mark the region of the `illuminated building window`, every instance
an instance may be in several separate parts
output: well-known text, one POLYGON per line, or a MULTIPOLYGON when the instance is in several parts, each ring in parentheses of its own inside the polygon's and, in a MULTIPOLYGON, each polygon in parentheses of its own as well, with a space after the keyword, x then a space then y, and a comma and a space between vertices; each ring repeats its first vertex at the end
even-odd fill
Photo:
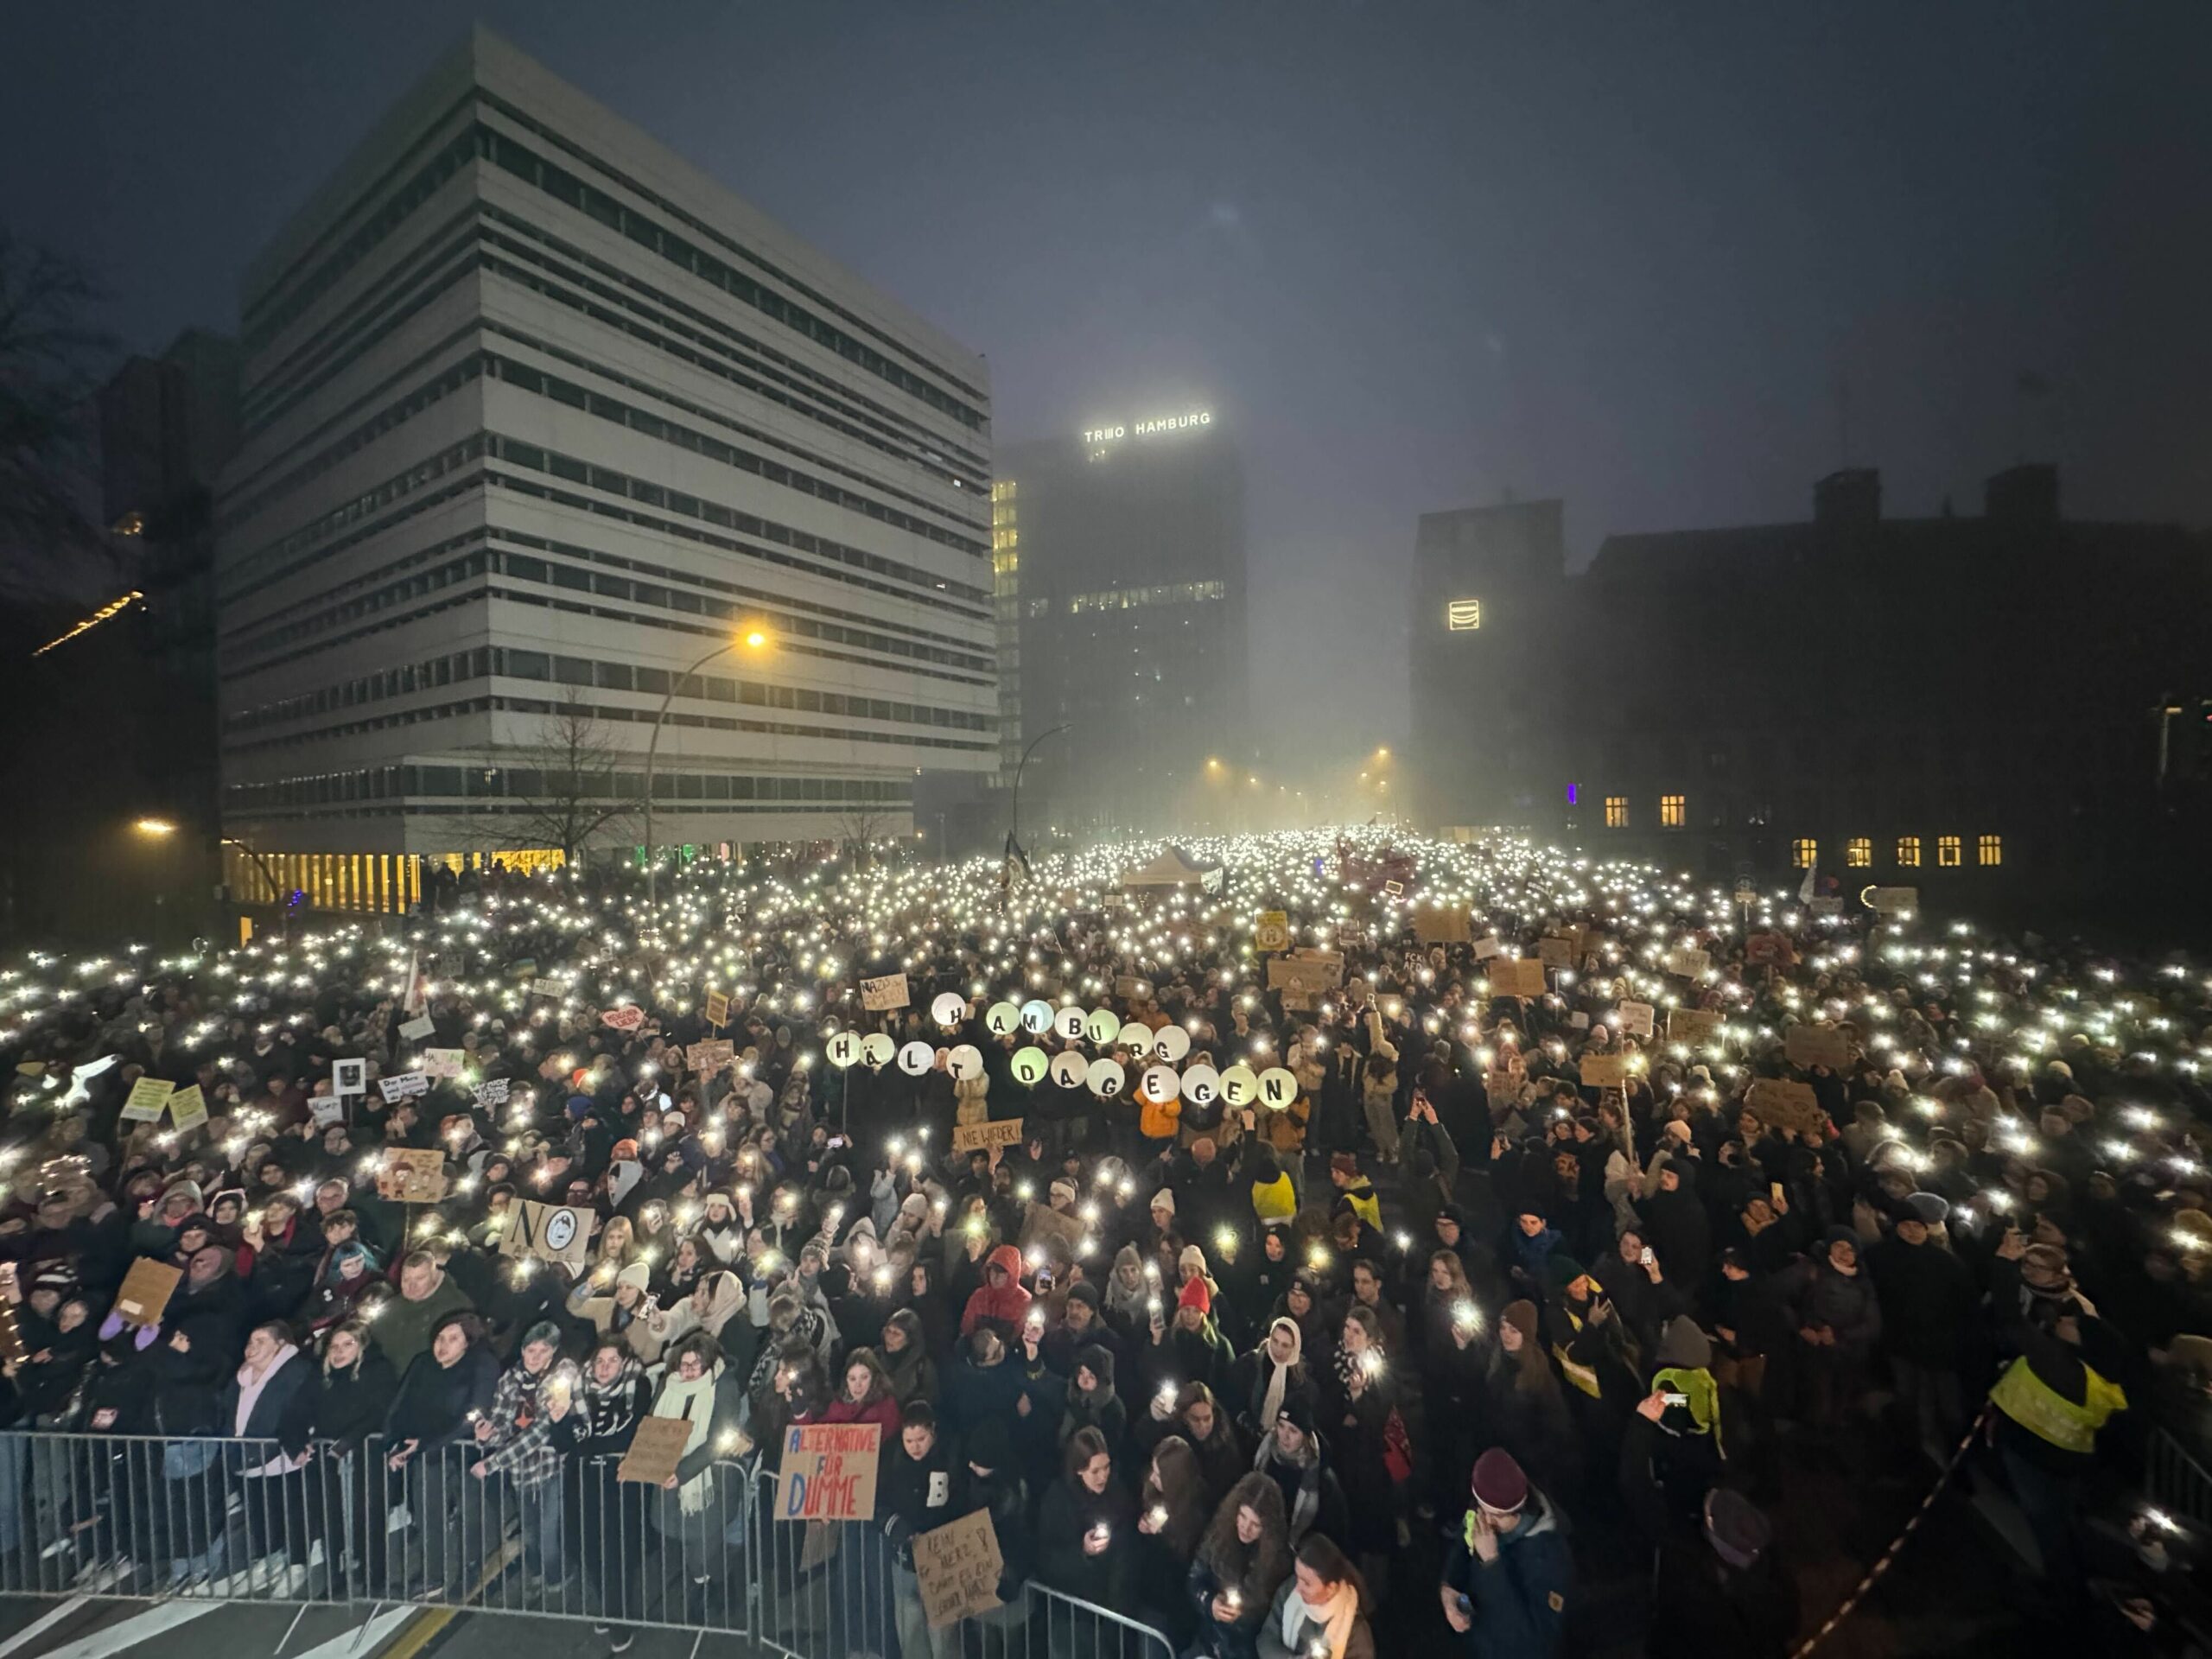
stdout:
POLYGON ((1686 822, 1686 798, 1681 795, 1664 795, 1660 800, 1661 823, 1663 827, 1682 827, 1686 822))
POLYGON ((1809 838, 1799 838, 1793 841, 1793 863, 1796 868, 1808 868, 1816 865, 1818 855, 1818 842, 1809 838))
POLYGON ((1853 837, 1847 841, 1847 862, 1848 866, 1863 868, 1872 866, 1872 839, 1866 837, 1853 837))
POLYGON ((1922 861, 1921 838, 1916 836, 1905 836, 1898 837, 1896 846, 1896 863, 1904 868, 1918 868, 1922 861))
POLYGON ((1453 632, 1478 630, 1481 625, 1481 606, 1478 599, 1464 599, 1447 601, 1447 629, 1453 632))
POLYGON ((1937 862, 1940 868, 1955 868, 1961 864, 1961 838, 1956 836, 1945 836, 1937 837, 1937 862))
POLYGON ((1627 827, 1629 821, 1628 798, 1624 797, 1606 797, 1605 802, 1605 827, 1614 829, 1627 827))
POLYGON ((1996 835, 1983 835, 1978 837, 1978 862, 1984 867, 2001 866, 2003 860, 2002 837, 1996 835))

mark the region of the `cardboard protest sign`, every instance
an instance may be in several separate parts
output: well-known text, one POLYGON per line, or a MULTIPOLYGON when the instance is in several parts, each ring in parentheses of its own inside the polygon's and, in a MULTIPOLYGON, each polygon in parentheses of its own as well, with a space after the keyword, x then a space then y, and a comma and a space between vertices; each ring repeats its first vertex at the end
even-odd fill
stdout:
POLYGON ((1785 1033, 1785 1053, 1791 1064, 1807 1067, 1820 1065, 1837 1073, 1849 1065, 1849 1045, 1844 1033, 1835 1028, 1800 1024, 1791 1026, 1785 1033))
POLYGON ((786 1521, 867 1521, 874 1519, 881 1429, 878 1423, 792 1425, 785 1430, 775 1518, 786 1521))
POLYGON ((643 1025, 645 1017, 642 1010, 634 1004, 626 1004, 622 1006, 602 1010, 600 1021, 603 1026, 623 1032, 635 1032, 643 1025))
POLYGON ((122 1121, 151 1122, 160 1121, 175 1085, 168 1079, 143 1076, 134 1083, 129 1096, 119 1115, 122 1121))
POLYGON ((387 1148, 376 1181, 378 1197, 387 1201, 405 1204, 438 1203, 446 1198, 448 1188, 444 1154, 441 1148, 387 1148))
POLYGON ((1268 988, 1272 991, 1294 991, 1309 997, 1315 996, 1334 988, 1330 969, 1324 964, 1309 962, 1296 957, 1270 957, 1268 963, 1268 988))
POLYGON ((378 1090, 388 1105, 400 1100, 429 1093, 430 1081, 425 1073, 416 1071, 378 1079, 378 1090))
POLYGON ((1132 976, 1117 976, 1115 981, 1115 995, 1125 1002, 1148 1001, 1153 996, 1154 988, 1149 981, 1132 976))
POLYGON ((917 1535, 912 1541, 918 1592, 930 1630, 940 1630, 1001 1605, 996 1591, 1005 1567, 988 1510, 979 1510, 945 1526, 917 1535))
POLYGON ((617 1482, 660 1486, 676 1474, 693 1427, 688 1420, 677 1417, 646 1416, 639 1421, 632 1443, 618 1467, 617 1482))
POLYGON ((531 981, 529 988, 530 994, 558 1000, 566 996, 569 988, 568 982, 558 979, 541 978, 531 981))
POLYGON ((1618 1006, 1617 1017, 1623 1033, 1649 1039, 1653 1034, 1656 1011, 1652 1004, 1625 1000, 1618 1006))
POLYGON ((1326 988, 1332 990, 1341 988, 1344 982, 1345 960, 1342 952, 1308 947, 1298 950, 1293 954, 1297 961, 1313 964, 1327 973, 1326 988))
POLYGON ((1472 954, 1477 961, 1485 961, 1503 955, 1503 947, 1500 940, 1497 935, 1491 934, 1472 942, 1472 954))
POLYGON ((1617 1054, 1583 1055, 1580 1062, 1580 1080, 1585 1086, 1603 1087, 1623 1087, 1627 1080, 1628 1071, 1625 1057, 1617 1054))
POLYGON ((882 1012, 906 1008, 911 1002, 906 975, 901 973, 872 978, 864 978, 860 981, 863 1008, 868 1011, 882 1012))
POLYGON ((1085 1234, 1084 1225, 1079 1217, 1054 1211, 1046 1203, 1033 1200, 1028 1207, 1020 1242, 1021 1248, 1025 1252, 1033 1245, 1056 1236, 1065 1242, 1071 1255, 1079 1250, 1085 1234))
POLYGON ((1548 968, 1556 969, 1572 969, 1576 960, 1574 945, 1572 940, 1548 937, 1536 941, 1537 959, 1548 968))
POLYGON ((1493 1112, 1502 1112, 1519 1105, 1525 1077, 1506 1070, 1494 1070, 1484 1074, 1484 1085, 1488 1103, 1493 1112))
POLYGON ((1679 945, 1669 950, 1665 960, 1665 969, 1669 974, 1694 980, 1702 978, 1711 964, 1709 953, 1703 949, 1679 945))
POLYGON ((1676 1007, 1669 1010, 1667 1033, 1669 1041, 1681 1043, 1694 1048, 1708 1045, 1718 1038, 1723 1017, 1719 1011, 1676 1007))
POLYGON ((443 1079, 457 1078, 461 1076, 467 1060, 466 1052, 459 1048, 427 1048, 423 1052, 421 1071, 424 1076, 443 1079))
POLYGON ((143 1256, 133 1262, 118 1292, 112 1312, 124 1324, 143 1327, 157 1325, 182 1275, 181 1268, 143 1256))
POLYGON ((730 1000, 727 993, 718 990, 710 990, 706 996, 705 1014, 709 1024, 718 1029, 727 1024, 730 1007, 730 1000))
POLYGON ((1861 893, 1861 901, 1884 917, 1916 913, 1920 909, 1917 887, 1870 887, 1861 893))
POLYGON ((194 1084, 171 1093, 167 1103, 173 1128, 180 1133, 204 1126, 208 1122, 209 1115, 200 1087, 194 1084))
POLYGON ((581 1268, 588 1260, 591 1233, 589 1210, 584 1208, 556 1205, 525 1200, 515 1202, 500 1241, 500 1254, 506 1256, 528 1255, 581 1268))
POLYGON ((1761 1078, 1754 1083, 1745 1096, 1745 1106, 1764 1122, 1815 1136, 1824 1132, 1827 1122, 1809 1084, 1777 1079, 1761 1078))
POLYGON ((687 1064, 702 1077, 710 1077, 734 1065, 734 1041, 726 1039, 696 1042, 690 1045, 684 1052, 687 1064))
POLYGON ((1470 942, 1471 937, 1468 916, 1465 910, 1424 906, 1414 912, 1415 939, 1421 944, 1459 944, 1470 942))
POLYGON ((1487 971, 1493 995, 1529 997, 1541 997, 1546 994, 1545 967, 1540 960, 1526 958, 1516 959, 1498 958, 1491 962, 1487 971))
POLYGON ((1262 952, 1280 951, 1288 948, 1292 940, 1287 912, 1278 910, 1261 912, 1255 929, 1254 947, 1262 952))
POLYGON ((435 1030, 435 1021, 430 1016, 424 1014, 404 1022, 397 1028, 398 1034, 404 1040, 415 1041, 433 1035, 435 1030))
POLYGON ((956 1126, 952 1133, 951 1151, 957 1154, 994 1147, 1020 1145, 1025 1119, 1018 1118, 956 1126))
POLYGON ((342 1058, 333 1062, 333 1093, 338 1096, 365 1096, 366 1091, 366 1061, 363 1058, 342 1058))
POLYGON ((512 1079, 502 1077, 486 1080, 474 1089, 474 1099, 479 1106, 488 1107, 502 1106, 507 1103, 512 1079))

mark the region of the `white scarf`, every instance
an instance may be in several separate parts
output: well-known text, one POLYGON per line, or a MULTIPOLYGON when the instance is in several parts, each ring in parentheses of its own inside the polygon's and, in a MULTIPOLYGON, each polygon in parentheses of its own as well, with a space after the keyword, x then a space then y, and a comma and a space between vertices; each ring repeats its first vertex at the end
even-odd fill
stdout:
MULTIPOLYGON (((690 1430, 684 1446, 685 1457, 700 1448, 710 1431, 714 1414, 715 1390, 724 1367, 719 1363, 696 1381, 688 1381, 671 1370, 651 1412, 653 1416, 689 1420, 690 1430)), ((713 1474, 711 1465, 680 1488, 678 1495, 681 1510, 689 1514, 701 1513, 706 1507, 713 1474)))
POLYGON ((1328 1659, 1343 1659, 1358 1611, 1358 1594, 1350 1580, 1338 1585, 1335 1598, 1316 1607, 1306 1603, 1293 1583, 1286 1600, 1281 1630, 1282 1643, 1292 1655, 1302 1657, 1309 1652, 1309 1639, 1304 1629, 1309 1624, 1323 1626, 1328 1659))
POLYGON ((1281 1406, 1289 1371, 1302 1356, 1302 1335, 1294 1321, 1279 1318, 1270 1328, 1269 1338, 1276 1327, 1287 1328, 1290 1332, 1294 1350, 1293 1361, 1288 1364, 1275 1364, 1272 1352, 1263 1341, 1261 1358, 1268 1370, 1260 1414, 1260 1430, 1262 1434, 1271 1433, 1281 1406))

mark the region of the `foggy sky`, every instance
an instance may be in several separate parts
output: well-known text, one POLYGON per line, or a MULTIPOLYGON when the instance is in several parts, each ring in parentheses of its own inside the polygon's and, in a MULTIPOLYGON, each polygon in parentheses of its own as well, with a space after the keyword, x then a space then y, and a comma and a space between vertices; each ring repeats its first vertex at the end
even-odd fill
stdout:
MULTIPOLYGON (((1446 5, 1199 0, 1171 3, 652 3, 528 0, 474 14, 836 257, 989 356, 1001 443, 1161 409, 1205 404, 1246 454, 1257 706, 1306 711, 1272 734, 1323 753, 1396 739, 1404 724, 1402 569, 1422 510, 1559 494, 1578 561, 1609 532, 1803 518, 1813 478, 1846 461, 1882 467, 1888 512, 1979 511, 1980 478, 2022 455, 2059 461, 2069 514, 2212 522, 2212 8, 2198 3, 1446 5), (2023 404, 2024 371, 2050 382, 2048 398, 2023 404)), ((83 259, 116 296, 105 321, 128 347, 156 350, 188 323, 232 327, 243 262, 468 22, 469 9, 405 0, 359 7, 232 0, 219 4, 51 4, 14 12, 0 49, 0 214, 18 235, 83 259)))

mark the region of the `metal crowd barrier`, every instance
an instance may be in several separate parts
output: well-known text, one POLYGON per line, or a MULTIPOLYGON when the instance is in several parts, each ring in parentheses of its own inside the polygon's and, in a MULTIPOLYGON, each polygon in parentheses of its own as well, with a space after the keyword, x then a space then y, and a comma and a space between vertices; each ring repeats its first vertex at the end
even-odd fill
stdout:
POLYGON ((2153 1503, 2170 1515, 2187 1519, 2201 1528, 2212 1529, 2212 1475, 2169 1429, 2155 1426, 2149 1435, 2145 1450, 2145 1483, 2153 1503))
POLYGON ((880 1522, 806 1523, 772 1521, 776 1477, 734 1461, 717 1464, 688 1492, 617 1481, 618 1459, 562 1459, 540 1480, 482 1473, 471 1442, 401 1450, 377 1438, 359 1446, 319 1441, 296 1465, 275 1441, 0 1432, 0 1594, 158 1600, 179 1598, 296 1607, 422 1605, 692 1632, 745 1637, 791 1659, 1174 1659, 1173 1645, 1160 1631, 1117 1612, 1032 1583, 1019 1602, 942 1630, 929 1631, 913 1574, 895 1559, 880 1522))

